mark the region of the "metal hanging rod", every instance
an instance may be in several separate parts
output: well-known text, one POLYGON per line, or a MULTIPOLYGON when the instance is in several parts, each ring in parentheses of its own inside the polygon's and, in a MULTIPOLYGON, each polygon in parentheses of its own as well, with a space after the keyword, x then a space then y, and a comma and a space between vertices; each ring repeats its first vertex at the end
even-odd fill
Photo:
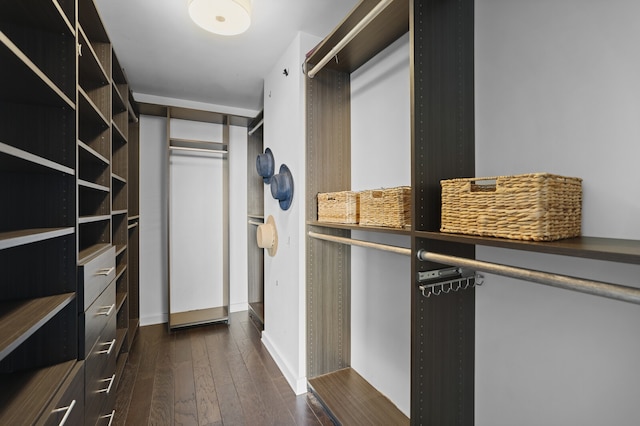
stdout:
POLYGON ((265 223, 256 221, 250 220, 249 219, 248 224, 259 226, 259 225, 263 225, 265 223))
POLYGON ((248 135, 250 136, 258 130, 264 123, 264 119, 261 119, 253 128, 248 131, 248 135))
POLYGON ((221 154, 223 155, 228 154, 228 150, 220 150, 201 148, 179 147, 181 146, 170 146, 169 149, 172 150, 189 151, 198 152, 202 152, 214 154, 221 154))
POLYGON ((349 42, 384 10, 387 6, 393 2, 393 0, 382 0, 359 22, 315 65, 307 74, 312 79, 320 70, 346 46, 349 42))
POLYGON ((344 244, 377 249, 403 255, 411 255, 411 249, 400 247, 370 242, 354 239, 323 234, 310 231, 309 230, 308 235, 313 238, 344 244))
POLYGON ((476 270, 529 281, 560 288, 637 304, 640 304, 640 289, 633 287, 595 281, 574 277, 515 267, 470 259, 418 250, 417 255, 418 260, 435 262, 441 264, 454 265, 469 268, 476 270))

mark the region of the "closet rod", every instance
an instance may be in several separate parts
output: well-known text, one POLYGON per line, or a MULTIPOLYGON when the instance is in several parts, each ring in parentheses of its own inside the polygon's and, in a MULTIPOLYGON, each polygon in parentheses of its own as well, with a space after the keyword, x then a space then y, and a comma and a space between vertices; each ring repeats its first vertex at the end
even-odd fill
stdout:
POLYGON ((261 119, 253 128, 248 131, 248 135, 250 136, 262 126, 264 122, 264 119, 261 119))
POLYGON ((250 220, 249 219, 248 224, 259 226, 259 225, 263 225, 263 222, 259 222, 250 220))
POLYGON ((193 151, 200 152, 204 152, 216 154, 226 154, 229 152, 226 150, 217 150, 201 148, 194 148, 184 147, 174 146, 170 146, 169 149, 172 150, 193 151))
POLYGON ((309 78, 313 78, 329 61, 333 58, 356 36, 388 6, 394 0, 382 0, 359 22, 334 46, 307 74, 309 78))
POLYGON ((411 249, 407 248, 400 247, 376 243, 368 242, 360 240, 323 234, 310 231, 309 230, 308 235, 313 238, 350 245, 360 246, 362 247, 379 249, 380 250, 392 252, 397 254, 406 255, 411 255, 411 249))
POLYGON ((418 250, 417 258, 421 260, 456 266, 466 267, 471 269, 524 280, 546 285, 632 303, 640 304, 640 289, 627 286, 595 281, 574 277, 492 263, 470 259, 418 250))

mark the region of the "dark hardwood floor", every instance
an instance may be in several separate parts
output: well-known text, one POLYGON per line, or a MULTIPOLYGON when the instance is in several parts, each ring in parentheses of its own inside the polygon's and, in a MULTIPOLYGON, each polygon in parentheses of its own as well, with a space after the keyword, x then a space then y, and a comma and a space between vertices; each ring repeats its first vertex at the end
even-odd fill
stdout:
POLYGON ((141 327, 135 339, 116 394, 116 409, 115 424, 128 425, 333 425, 332 421, 311 393, 299 396, 295 395, 261 342, 259 333, 246 312, 232 313, 229 324, 216 324, 168 332, 166 324, 141 327))

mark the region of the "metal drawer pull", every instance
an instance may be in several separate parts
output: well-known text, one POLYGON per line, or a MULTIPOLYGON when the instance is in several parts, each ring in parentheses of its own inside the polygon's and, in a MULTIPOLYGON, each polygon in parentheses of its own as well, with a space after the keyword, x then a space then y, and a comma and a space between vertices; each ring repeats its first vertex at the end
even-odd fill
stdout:
POLYGON ((109 355, 113 348, 116 341, 116 339, 114 339, 110 342, 100 343, 100 345, 109 345, 109 348, 106 350, 97 351, 96 353, 99 354, 105 354, 109 355))
POLYGON ((75 398, 70 404, 69 406, 59 408, 52 410, 52 413, 57 413, 62 411, 66 411, 64 415, 59 424, 59 426, 63 426, 65 424, 69 417, 76 403, 76 402, 75 398))
POLYGON ((96 393, 105 393, 109 394, 110 391, 113 384, 115 380, 115 374, 113 374, 111 378, 105 379, 100 380, 100 382, 109 382, 109 384, 107 388, 96 391, 96 393))
POLYGON ((103 306, 99 309, 108 309, 106 310, 108 311, 99 313, 96 315, 100 315, 109 316, 112 312, 115 307, 115 303, 109 306, 103 306))
POLYGON ((115 409, 108 415, 100 416, 101 420, 103 417, 104 419, 108 418, 110 419, 108 425, 109 426, 111 426, 113 420, 115 415, 115 409))
POLYGON ((115 265, 114 267, 98 269, 95 273, 95 275, 99 275, 108 276, 114 269, 115 271, 115 265))

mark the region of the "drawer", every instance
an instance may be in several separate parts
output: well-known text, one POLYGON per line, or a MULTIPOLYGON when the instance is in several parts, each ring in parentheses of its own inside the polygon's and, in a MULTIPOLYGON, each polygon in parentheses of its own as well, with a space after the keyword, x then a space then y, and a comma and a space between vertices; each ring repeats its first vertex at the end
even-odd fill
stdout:
POLYGON ((116 337, 116 317, 112 316, 99 339, 91 349, 89 354, 85 362, 85 424, 96 424, 100 416, 111 413, 113 407, 114 401, 113 397, 116 392, 116 363, 117 357, 115 341, 116 337))
POLYGON ((79 353, 84 355, 85 359, 89 355, 89 351, 96 341, 109 321, 117 316, 116 307, 116 282, 112 281, 106 288, 81 316, 79 336, 80 342, 79 349, 79 353))
POLYGON ((80 311, 85 311, 116 276, 115 255, 115 247, 111 246, 102 252, 79 265, 78 278, 79 305, 80 311))
POLYGON ((98 426, 103 426, 101 425, 107 426, 111 425, 115 417, 115 410, 116 392, 112 391, 107 398, 105 405, 102 410, 98 416, 97 422, 95 424, 98 426))
POLYGON ((40 419, 36 424, 48 426, 59 425, 79 425, 84 424, 84 362, 82 361, 76 363, 71 372, 58 391, 40 419))

